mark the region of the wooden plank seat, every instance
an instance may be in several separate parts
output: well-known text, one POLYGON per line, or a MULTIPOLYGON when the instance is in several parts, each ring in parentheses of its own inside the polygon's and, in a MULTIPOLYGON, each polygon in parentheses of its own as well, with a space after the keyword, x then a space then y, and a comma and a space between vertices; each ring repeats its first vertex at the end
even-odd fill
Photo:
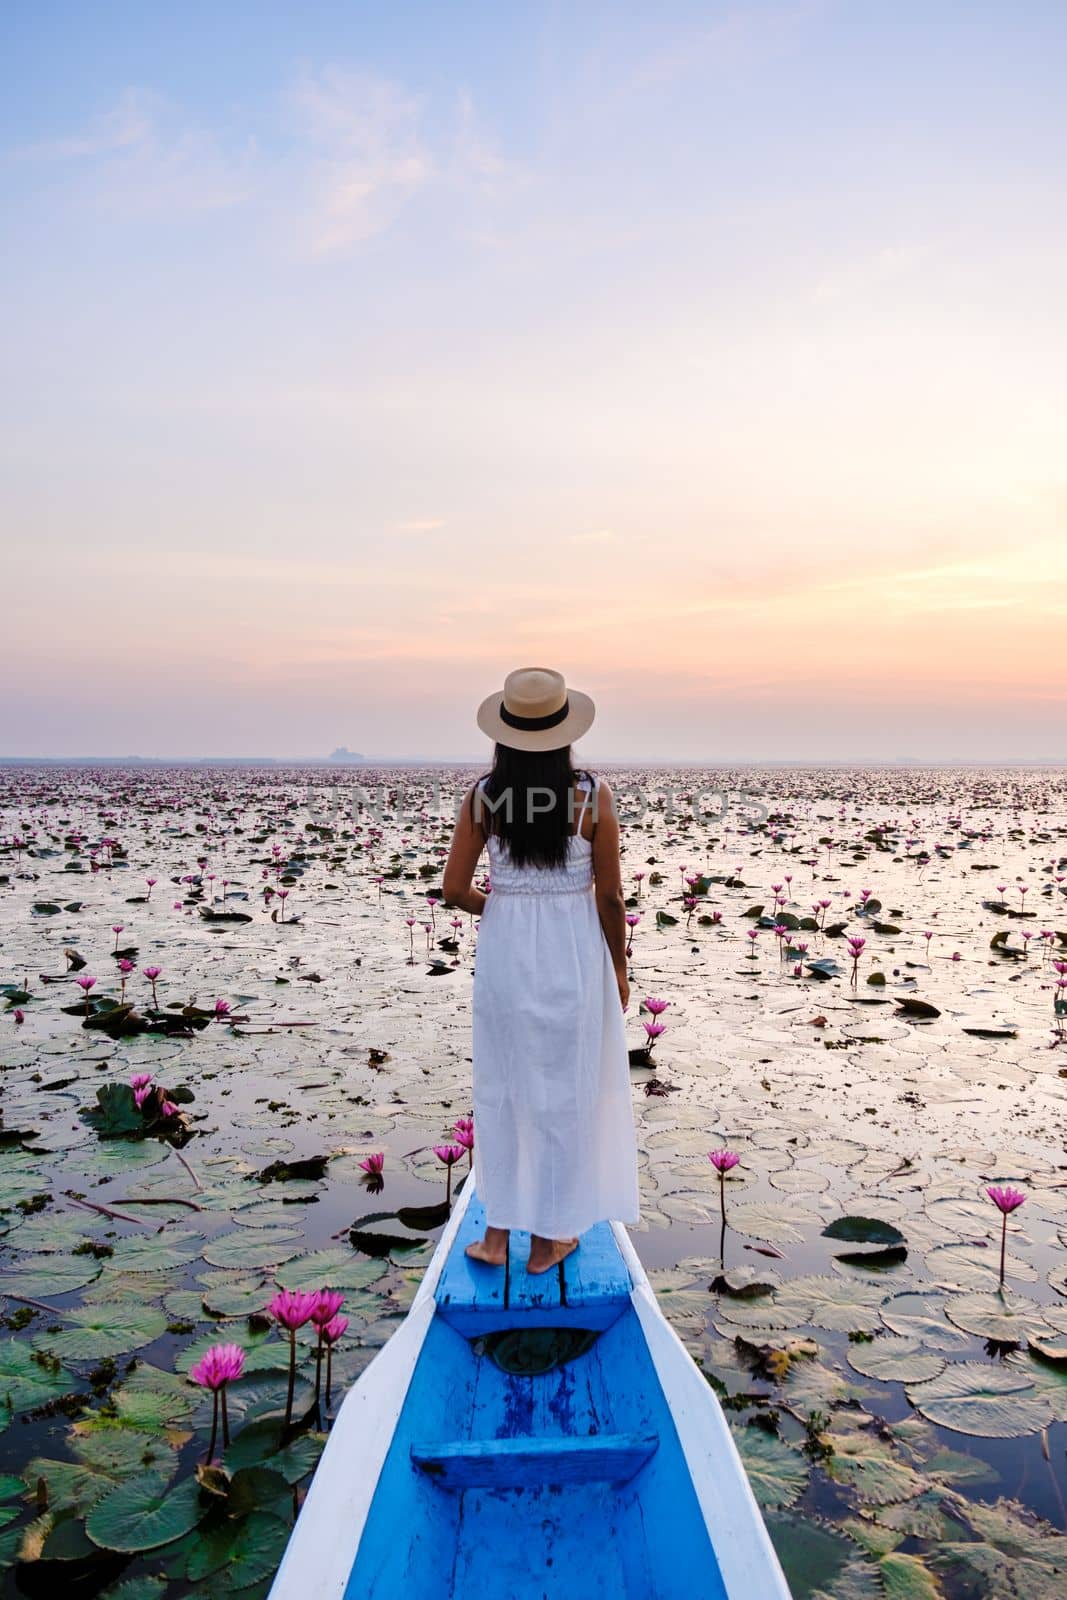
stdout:
POLYGON ((625 1432, 563 1437, 516 1437, 474 1440, 456 1440, 433 1444, 420 1442, 410 1445, 411 1463, 444 1489, 460 1489, 476 1486, 516 1489, 591 1482, 621 1483, 630 1479, 647 1463, 659 1446, 656 1433, 625 1432))

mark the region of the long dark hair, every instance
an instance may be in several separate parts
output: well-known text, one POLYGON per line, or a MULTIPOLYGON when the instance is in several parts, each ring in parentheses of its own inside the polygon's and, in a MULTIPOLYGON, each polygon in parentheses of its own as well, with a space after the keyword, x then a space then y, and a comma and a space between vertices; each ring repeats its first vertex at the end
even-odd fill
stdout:
POLYGON ((530 752, 496 743, 492 768, 485 776, 484 802, 481 789, 475 788, 474 820, 507 844, 510 860, 517 865, 560 866, 565 862, 576 813, 574 802, 575 784, 579 774, 573 766, 570 746, 543 752, 530 752))

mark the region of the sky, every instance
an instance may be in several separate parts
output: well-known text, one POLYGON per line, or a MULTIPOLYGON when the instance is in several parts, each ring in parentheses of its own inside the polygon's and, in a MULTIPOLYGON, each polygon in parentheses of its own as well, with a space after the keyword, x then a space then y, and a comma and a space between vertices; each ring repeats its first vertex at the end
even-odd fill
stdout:
POLYGON ((473 712, 514 666, 551 665, 597 700, 597 720, 578 752, 589 760, 1067 759, 1067 318, 1067 102, 1062 93, 1067 11, 1061 0, 856 0, 395 4, 7 0, 0 13, 0 197, 7 241, 0 257, 0 504, 4 533, 0 755, 321 756, 342 744, 375 757, 480 758, 489 751, 473 712))

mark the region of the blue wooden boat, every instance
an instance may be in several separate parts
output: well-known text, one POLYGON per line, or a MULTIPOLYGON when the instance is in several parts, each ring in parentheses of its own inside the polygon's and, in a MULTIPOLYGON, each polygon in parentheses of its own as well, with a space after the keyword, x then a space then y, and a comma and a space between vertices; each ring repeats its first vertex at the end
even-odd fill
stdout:
POLYGON ((788 1589, 717 1398, 662 1313, 624 1227, 604 1222, 589 1230, 561 1267, 538 1276, 522 1271, 530 1239, 513 1232, 508 1268, 491 1268, 467 1258, 463 1247, 485 1230, 474 1170, 464 1185, 406 1318, 348 1393, 339 1412, 270 1594, 270 1600, 396 1600, 412 1594, 490 1600, 790 1600, 788 1589))

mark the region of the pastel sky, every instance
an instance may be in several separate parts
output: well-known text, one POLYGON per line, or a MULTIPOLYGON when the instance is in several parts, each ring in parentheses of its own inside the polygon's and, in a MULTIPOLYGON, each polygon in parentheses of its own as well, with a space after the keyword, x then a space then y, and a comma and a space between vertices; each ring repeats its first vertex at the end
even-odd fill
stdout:
POLYGON ((790 0, 429 4, 250 0, 8 0, 0 12, 0 203, 3 209, 0 482, 5 533, 0 754, 323 755, 340 743, 376 756, 479 757, 474 707, 515 665, 554 665, 598 700, 599 719, 581 749, 589 759, 1067 758, 1067 183, 1067 7, 1059 0, 790 0))

